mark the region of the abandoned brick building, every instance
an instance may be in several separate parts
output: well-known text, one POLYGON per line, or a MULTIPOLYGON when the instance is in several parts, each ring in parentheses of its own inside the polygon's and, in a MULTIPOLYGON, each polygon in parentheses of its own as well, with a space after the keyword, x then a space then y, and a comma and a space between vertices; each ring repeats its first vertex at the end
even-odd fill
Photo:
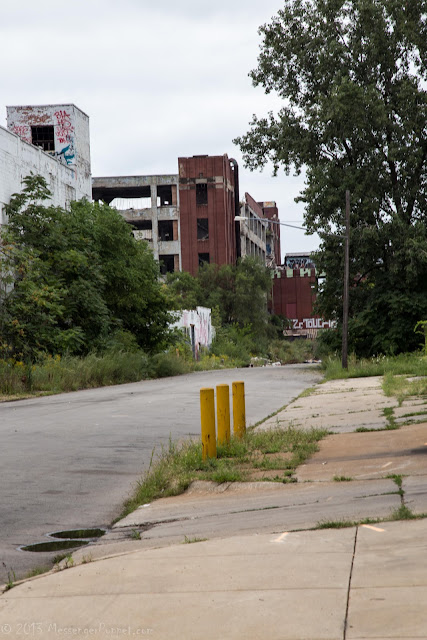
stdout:
POLYGON ((102 200, 118 209, 123 216, 133 227, 135 237, 149 241, 155 256, 159 261, 163 272, 182 270, 195 275, 200 265, 205 262, 219 264, 235 264, 239 257, 248 255, 257 256, 272 268, 280 263, 280 227, 270 221, 278 221, 278 211, 274 202, 258 203, 247 193, 242 204, 239 198, 238 164, 226 155, 220 156, 198 156, 178 158, 178 174, 149 176, 93 177, 93 200, 102 200))
POLYGON ((89 118, 73 104, 62 105, 16 106, 7 108, 7 129, 0 128, 0 223, 3 208, 13 193, 21 189, 23 178, 31 172, 44 176, 53 195, 52 204, 68 207, 70 202, 85 197, 104 201, 117 209, 132 226, 135 237, 149 242, 163 273, 183 270, 195 275, 202 263, 235 264, 240 257, 257 256, 272 270, 273 283, 272 310, 294 320, 295 327, 306 328, 307 320, 311 318, 314 298, 313 286, 316 276, 313 264, 309 270, 296 263, 281 266, 280 225, 276 203, 271 201, 258 202, 247 192, 240 199, 237 161, 226 156, 198 156, 178 158, 178 174, 165 175, 96 177, 91 180, 89 118))

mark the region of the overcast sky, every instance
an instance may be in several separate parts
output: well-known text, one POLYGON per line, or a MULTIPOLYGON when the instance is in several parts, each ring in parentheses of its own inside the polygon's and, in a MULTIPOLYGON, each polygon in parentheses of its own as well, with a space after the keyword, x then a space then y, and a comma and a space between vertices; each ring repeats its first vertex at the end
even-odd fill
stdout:
MULTIPOLYGON (((303 186, 303 179, 285 175, 283 171, 274 179, 270 167, 261 172, 250 172, 244 169, 240 151, 232 142, 233 138, 246 132, 253 113, 262 115, 281 106, 276 96, 265 96, 262 89, 253 87, 247 73, 256 66, 260 41, 257 28, 271 19, 282 6, 281 0, 217 0, 210 2, 191 0, 34 0, 12 0, 3 6, 0 26, 1 86, 0 125, 6 126, 6 105, 74 103, 90 116, 92 176, 178 173, 177 157, 202 154, 219 155, 226 153, 238 161, 240 170, 240 193, 247 191, 257 200, 276 200, 281 221, 303 225, 303 207, 293 201, 303 186)), ((302 231, 281 227, 282 254, 317 249, 317 236, 308 236, 302 231)))

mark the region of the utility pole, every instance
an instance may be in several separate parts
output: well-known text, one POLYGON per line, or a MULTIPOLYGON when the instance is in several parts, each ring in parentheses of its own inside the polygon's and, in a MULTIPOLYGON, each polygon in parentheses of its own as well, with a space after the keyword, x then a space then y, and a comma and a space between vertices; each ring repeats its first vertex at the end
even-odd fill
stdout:
POLYGON ((350 191, 346 189, 346 207, 345 211, 346 215, 345 250, 344 261, 344 276, 343 299, 343 314, 342 337, 342 368, 347 369, 348 367, 348 327, 349 305, 349 254, 350 232, 350 191))

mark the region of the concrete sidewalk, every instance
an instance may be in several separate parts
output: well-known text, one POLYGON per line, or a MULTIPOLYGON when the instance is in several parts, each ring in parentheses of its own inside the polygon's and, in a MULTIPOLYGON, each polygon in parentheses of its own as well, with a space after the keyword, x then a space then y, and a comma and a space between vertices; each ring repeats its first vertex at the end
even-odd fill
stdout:
POLYGON ((271 482, 222 485, 195 483, 183 496, 162 499, 140 508, 113 527, 102 542, 75 552, 72 567, 22 583, 0 596, 0 636, 17 637, 22 635, 119 637, 128 635, 181 639, 242 639, 297 640, 391 638, 427 638, 427 519, 329 529, 307 530, 323 523, 389 516, 403 505, 417 515, 427 513, 427 424, 405 424, 398 430, 389 429, 398 421, 406 423, 422 419, 427 408, 424 399, 409 399, 400 406, 382 393, 380 379, 369 378, 326 383, 317 387, 312 394, 298 399, 260 428, 294 425, 305 428, 322 425, 335 433, 321 442, 319 452, 297 470, 298 483, 285 485, 271 482), (394 474, 403 474, 402 489, 399 493, 394 474), (360 427, 374 431, 354 433, 360 427), (352 481, 333 481, 344 476, 352 481))
POLYGON ((24 635, 37 635, 44 638, 63 636, 85 637, 150 636, 157 639, 210 640, 224 639, 329 640, 380 638, 425 638, 427 627, 427 520, 411 522, 390 522, 382 525, 333 530, 286 532, 229 538, 134 552, 79 566, 27 582, 8 591, 0 600, 0 635, 15 638, 24 635))

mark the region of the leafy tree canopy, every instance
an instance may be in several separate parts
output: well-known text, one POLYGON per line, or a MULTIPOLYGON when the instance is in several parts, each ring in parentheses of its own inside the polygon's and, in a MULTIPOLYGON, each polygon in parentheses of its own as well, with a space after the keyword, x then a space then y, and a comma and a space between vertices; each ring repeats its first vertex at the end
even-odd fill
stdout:
POLYGON ((427 318, 427 170, 427 6, 425 0, 286 0, 283 9, 259 31, 263 39, 256 69, 250 73, 254 84, 262 86, 267 93, 274 91, 283 99, 283 106, 278 113, 259 118, 254 115, 249 133, 236 139, 243 152, 246 165, 253 169, 272 161, 276 173, 281 165, 286 172, 306 170, 306 185, 299 199, 305 203, 305 221, 309 232, 319 232, 321 244, 316 260, 318 268, 327 275, 320 288, 318 302, 320 313, 329 318, 341 319, 342 295, 343 249, 339 236, 343 234, 345 190, 351 191, 350 345, 363 355, 406 350, 418 345, 413 331, 416 321, 427 318))
POLYGON ((218 316, 219 323, 222 327, 233 326, 246 330, 245 335, 252 335, 253 345, 253 351, 257 351, 262 348, 271 332, 269 324, 269 316, 267 310, 267 302, 271 287, 271 276, 269 270, 256 258, 247 257, 235 265, 224 265, 206 264, 201 267, 196 277, 184 272, 168 274, 167 283, 169 295, 174 302, 174 308, 193 308, 198 305, 208 307, 213 310, 213 314, 218 316))
POLYGON ((169 318, 166 301, 159 280, 158 267, 147 244, 135 241, 129 227, 119 214, 104 204, 94 204, 84 201, 71 203, 71 211, 41 204, 51 197, 44 178, 30 175, 24 181, 25 186, 20 194, 15 193, 6 209, 8 223, 1 232, 1 253, 0 330, 3 353, 19 354, 26 359, 33 359, 40 353, 84 353, 105 346, 114 332, 123 330, 133 335, 140 347, 149 350, 160 347, 166 338, 169 318))

